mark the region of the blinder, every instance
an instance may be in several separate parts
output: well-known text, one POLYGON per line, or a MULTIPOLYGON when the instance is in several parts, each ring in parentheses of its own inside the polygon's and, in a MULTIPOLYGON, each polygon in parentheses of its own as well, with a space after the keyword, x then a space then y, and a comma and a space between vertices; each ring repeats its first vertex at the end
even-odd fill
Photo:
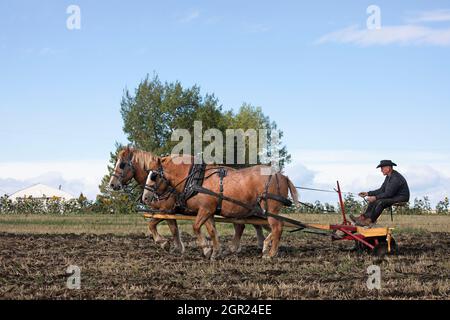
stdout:
POLYGON ((116 177, 119 181, 121 185, 124 185, 123 180, 125 178, 126 174, 126 167, 129 166, 131 171, 133 175, 135 174, 135 170, 133 165, 131 159, 126 160, 128 161, 123 161, 122 159, 119 165, 119 169, 121 169, 121 171, 119 175, 115 170, 111 176, 116 177))
POLYGON ((153 185, 145 184, 144 189, 149 191, 153 193, 153 198, 151 199, 158 201, 167 199, 172 193, 176 191, 171 185, 169 181, 165 178, 164 173, 162 166, 155 171, 151 171, 150 176, 150 180, 156 183, 153 185), (163 182, 167 183, 168 185, 168 189, 162 193, 158 192, 160 187, 163 182), (158 182, 157 179, 159 176, 160 180, 158 182))

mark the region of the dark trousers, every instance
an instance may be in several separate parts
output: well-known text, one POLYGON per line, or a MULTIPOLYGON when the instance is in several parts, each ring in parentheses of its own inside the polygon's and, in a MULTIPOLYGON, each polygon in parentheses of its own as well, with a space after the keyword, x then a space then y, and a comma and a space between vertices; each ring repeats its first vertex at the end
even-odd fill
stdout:
POLYGON ((396 196, 398 197, 376 200, 375 202, 369 203, 365 213, 364 214, 365 217, 371 219, 374 224, 383 211, 385 209, 391 206, 396 203, 407 202, 409 201, 408 197, 402 196, 396 196))

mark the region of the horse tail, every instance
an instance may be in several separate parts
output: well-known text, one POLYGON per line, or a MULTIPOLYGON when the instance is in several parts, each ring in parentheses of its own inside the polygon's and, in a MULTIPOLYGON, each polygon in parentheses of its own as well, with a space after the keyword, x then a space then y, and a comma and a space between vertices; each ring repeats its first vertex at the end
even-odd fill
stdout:
POLYGON ((288 187, 292 197, 295 206, 296 205, 299 203, 298 193, 296 188, 289 178, 286 175, 287 184, 288 182, 288 187))

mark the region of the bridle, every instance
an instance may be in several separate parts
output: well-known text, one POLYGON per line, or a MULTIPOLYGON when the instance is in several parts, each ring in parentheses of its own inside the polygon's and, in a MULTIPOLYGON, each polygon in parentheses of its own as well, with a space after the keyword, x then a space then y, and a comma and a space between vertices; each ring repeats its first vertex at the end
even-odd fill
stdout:
MULTIPOLYGON (((193 171, 188 174, 188 176, 183 179, 174 186, 172 186, 171 182, 165 177, 164 173, 164 169, 160 163, 158 168, 150 173, 150 180, 156 183, 150 185, 146 183, 144 189, 151 192, 153 196, 150 201, 151 202, 157 201, 166 200, 173 194, 175 194, 177 203, 180 203, 185 197, 186 189, 182 192, 177 191, 177 187, 183 183, 188 181, 188 179, 195 175, 196 171, 193 171), (159 188, 161 187, 162 183, 166 183, 168 185, 167 189, 163 192, 159 194, 159 188)), ((205 177, 206 180, 211 176, 218 172, 214 172, 205 177)), ((217 170, 217 168, 210 168, 205 171, 213 170, 217 170)))
POLYGON ((129 159, 125 161, 123 160, 120 161, 119 167, 121 170, 120 175, 116 170, 110 175, 117 178, 122 186, 125 186, 128 185, 123 183, 123 179, 125 178, 127 170, 125 169, 127 168, 131 168, 128 170, 131 170, 133 177, 135 174, 135 169, 132 163, 132 162, 130 157, 129 159))
POLYGON ((153 196, 150 202, 157 201, 166 200, 174 193, 176 193, 176 189, 172 186, 170 182, 164 175, 164 168, 160 165, 158 169, 149 173, 151 182, 152 181, 156 183, 151 185, 146 183, 143 189, 150 191, 153 196), (157 192, 163 183, 166 183, 169 187, 162 193, 157 192))

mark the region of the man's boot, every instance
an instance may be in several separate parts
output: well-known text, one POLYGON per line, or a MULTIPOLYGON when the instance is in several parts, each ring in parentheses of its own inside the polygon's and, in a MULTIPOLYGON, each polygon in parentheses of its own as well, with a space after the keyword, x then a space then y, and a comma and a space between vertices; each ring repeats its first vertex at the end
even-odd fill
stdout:
POLYGON ((372 222, 371 218, 362 217, 362 218, 357 221, 356 224, 357 226, 364 227, 368 227, 372 226, 373 222, 372 222))
POLYGON ((339 230, 334 230, 331 235, 332 240, 339 240, 343 239, 346 235, 345 233, 339 230))
POLYGON ((353 216, 355 215, 350 214, 350 216, 349 216, 351 221, 355 224, 357 224, 355 223, 363 218, 365 218, 364 214, 362 214, 358 217, 353 216))
POLYGON ((351 215, 350 217, 351 219, 355 224, 355 225, 363 227, 368 227, 372 225, 373 224, 371 219, 363 215, 361 215, 357 218, 351 215))

